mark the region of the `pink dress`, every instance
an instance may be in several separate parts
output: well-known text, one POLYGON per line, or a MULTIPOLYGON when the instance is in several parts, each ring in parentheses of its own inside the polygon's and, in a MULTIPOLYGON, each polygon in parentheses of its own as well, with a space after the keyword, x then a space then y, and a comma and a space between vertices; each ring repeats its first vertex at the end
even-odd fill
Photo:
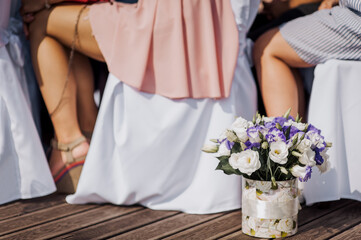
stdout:
POLYGON ((123 82, 143 92, 154 93, 171 98, 223 98, 229 96, 238 54, 238 33, 230 1, 218 0, 139 0, 138 4, 110 3, 95 4, 91 6, 89 15, 93 33, 108 66, 110 72, 123 82))
MULTIPOLYGON (((76 193, 67 197, 68 203, 76 204, 93 203, 110 203, 122 205, 140 204, 152 209, 165 210, 176 210, 189 213, 206 214, 241 208, 241 180, 239 176, 230 176, 215 170, 220 160, 200 150, 204 144, 210 144, 209 139, 216 138, 239 116, 249 119, 255 114, 257 103, 256 86, 250 70, 249 52, 251 44, 247 44, 246 33, 257 13, 259 0, 222 0, 222 4, 231 3, 233 13, 228 14, 237 22, 239 45, 237 62, 229 98, 215 99, 209 98, 195 99, 189 98, 173 99, 157 94, 142 92, 130 86, 110 72, 100 107, 91 144, 81 175, 76 193)), ((178 56, 171 52, 170 60, 175 61, 178 56)), ((177 76, 173 74, 169 80, 173 85, 177 76)), ((211 0, 200 0, 203 5, 211 0)), ((165 0, 164 2, 178 2, 178 0, 165 0)), ((199 2, 196 0, 185 0, 184 2, 199 2)), ((135 66, 140 65, 135 61, 135 66)))

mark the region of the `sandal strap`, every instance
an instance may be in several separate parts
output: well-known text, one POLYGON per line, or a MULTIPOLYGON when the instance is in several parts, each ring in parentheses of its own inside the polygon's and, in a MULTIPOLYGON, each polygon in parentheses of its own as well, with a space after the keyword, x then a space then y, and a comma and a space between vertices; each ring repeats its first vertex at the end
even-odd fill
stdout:
POLYGON ((76 147, 82 143, 87 141, 87 139, 83 136, 82 136, 77 139, 71 142, 66 144, 62 143, 59 142, 54 139, 51 140, 51 144, 53 148, 59 150, 66 153, 67 163, 70 163, 78 161, 81 157, 79 158, 74 158, 72 154, 72 150, 76 147))

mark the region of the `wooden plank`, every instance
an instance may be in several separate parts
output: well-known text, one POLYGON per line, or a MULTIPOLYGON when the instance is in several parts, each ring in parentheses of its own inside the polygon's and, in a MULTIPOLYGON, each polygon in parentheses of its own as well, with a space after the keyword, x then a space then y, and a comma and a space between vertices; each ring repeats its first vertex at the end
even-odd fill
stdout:
POLYGON ((18 216, 33 212, 38 210, 53 206, 58 205, 65 202, 65 195, 55 194, 53 194, 48 196, 37 198, 30 199, 26 200, 20 200, 13 202, 0 206, 0 223, 1 225, 1 221, 7 219, 18 216))
POLYGON ((98 206, 94 209, 89 210, 78 214, 67 217, 48 223, 43 224, 4 236, 5 237, 0 237, 0 239, 43 239, 56 237, 73 231, 93 225, 116 217, 132 212, 142 209, 142 207, 121 207, 110 205, 105 205, 101 206, 98 206))
POLYGON ((225 215, 194 227, 183 231, 168 237, 165 239, 217 239, 222 236, 228 233, 231 233, 241 228, 241 211, 240 210, 236 211, 233 211, 226 214, 225 215))
POLYGON ((220 238, 220 240, 222 239, 223 240, 253 240, 257 239, 258 240, 262 240, 262 238, 257 238, 253 237, 243 234, 241 230, 237 231, 224 237, 220 238))
POLYGON ((161 220, 179 213, 175 211, 156 211, 148 209, 144 209, 143 211, 138 211, 124 216, 118 217, 108 221, 85 228, 62 236, 54 239, 95 239, 101 239, 108 238, 115 235, 134 229, 153 222, 161 220))
POLYGON ((350 240, 361 239, 361 223, 359 223, 359 224, 349 229, 348 229, 340 234, 335 236, 336 237, 330 238, 333 240, 350 240))
POLYGON ((297 235, 287 238, 290 239, 327 239, 333 236, 360 222, 361 222, 361 202, 354 202, 350 204, 331 213, 306 224, 300 227, 297 235))
POLYGON ((0 236, 2 236, 14 232, 27 228, 38 225, 71 215, 91 209, 97 207, 94 205, 71 205, 66 203, 62 203, 62 204, 44 209, 31 213, 17 217, 12 218, 1 222, 0 227, 0 236))
POLYGON ((214 219, 220 216, 224 215, 224 213, 221 213, 205 215, 187 214, 182 213, 166 219, 165 219, 143 227, 137 229, 118 236, 116 236, 112 239, 144 239, 144 238, 149 239, 157 239, 179 232, 183 230, 194 226, 201 223, 214 219))
POLYGON ((351 200, 337 200, 339 201, 334 201, 318 203, 311 206, 307 206, 303 207, 304 208, 299 211, 298 220, 298 225, 301 226, 307 223, 330 213, 331 212, 335 211, 345 206, 354 202, 356 201, 351 200))
MULTIPOLYGON (((304 208, 299 211, 298 221, 299 219, 298 225, 299 227, 303 225, 316 219, 326 215, 339 209, 349 204, 355 202, 351 200, 338 200, 340 201, 335 201, 316 204, 315 204, 311 206, 307 206, 303 207, 304 208)), ((244 234, 243 234, 241 230, 238 231, 233 233, 222 238, 220 238, 224 240, 241 239, 255 239, 251 237, 244 234)))

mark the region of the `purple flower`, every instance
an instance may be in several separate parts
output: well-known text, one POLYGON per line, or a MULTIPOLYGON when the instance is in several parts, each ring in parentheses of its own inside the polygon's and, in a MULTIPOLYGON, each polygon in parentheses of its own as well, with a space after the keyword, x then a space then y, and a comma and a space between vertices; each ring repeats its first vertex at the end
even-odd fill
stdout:
POLYGON ((260 135, 259 137, 259 132, 264 132, 263 129, 264 131, 264 126, 258 125, 254 125, 256 126, 251 127, 248 129, 247 130, 247 135, 249 136, 250 140, 252 143, 257 142, 257 143, 261 142, 260 135))
POLYGON ((306 169, 306 173, 304 178, 299 177, 301 178, 298 179, 302 182, 306 182, 311 178, 312 168, 311 166, 307 166, 306 169))
POLYGON ((315 153, 315 157, 316 165, 322 165, 324 161, 323 157, 321 156, 320 152, 324 151, 323 150, 319 151, 321 150, 317 148, 314 149, 315 153))
POLYGON ((289 139, 290 138, 294 137, 293 136, 299 132, 301 131, 296 127, 295 126, 291 126, 290 131, 289 139))
POLYGON ((252 149, 254 147, 259 148, 260 147, 260 143, 257 142, 253 143, 249 141, 248 141, 246 142, 245 143, 246 147, 245 150, 250 149, 252 149))
POLYGON ((233 148, 234 144, 235 143, 230 141, 226 138, 224 138, 224 139, 220 141, 218 138, 217 141, 219 144, 223 144, 221 143, 225 142, 225 144, 228 150, 231 150, 233 148))
POLYGON ((317 134, 321 134, 321 130, 317 129, 316 127, 311 124, 309 124, 307 131, 308 132, 309 132, 313 131, 319 133, 317 134))
POLYGON ((269 143, 277 141, 281 141, 285 142, 286 140, 286 138, 283 132, 275 127, 274 127, 269 130, 269 132, 265 135, 266 139, 269 143))
POLYGON ((235 143, 228 140, 227 139, 225 143, 228 150, 231 150, 232 149, 235 143))
POLYGON ((276 123, 274 124, 279 123, 282 127, 284 124, 287 120, 286 118, 282 117, 275 117, 272 122, 276 123))
POLYGON ((264 124, 265 128, 270 129, 276 126, 276 123, 272 121, 273 122, 265 122, 264 124))

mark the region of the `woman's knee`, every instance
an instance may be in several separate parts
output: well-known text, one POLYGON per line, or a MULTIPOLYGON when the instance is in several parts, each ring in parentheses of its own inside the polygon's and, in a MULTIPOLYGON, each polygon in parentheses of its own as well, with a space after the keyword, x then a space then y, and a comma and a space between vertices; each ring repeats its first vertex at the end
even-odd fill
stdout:
POLYGON ((272 29, 260 36, 257 40, 254 45, 253 50, 253 56, 254 62, 257 68, 261 63, 262 59, 276 57, 280 54, 278 54, 279 48, 278 44, 279 40, 278 37, 282 37, 279 33, 279 29, 272 29))

